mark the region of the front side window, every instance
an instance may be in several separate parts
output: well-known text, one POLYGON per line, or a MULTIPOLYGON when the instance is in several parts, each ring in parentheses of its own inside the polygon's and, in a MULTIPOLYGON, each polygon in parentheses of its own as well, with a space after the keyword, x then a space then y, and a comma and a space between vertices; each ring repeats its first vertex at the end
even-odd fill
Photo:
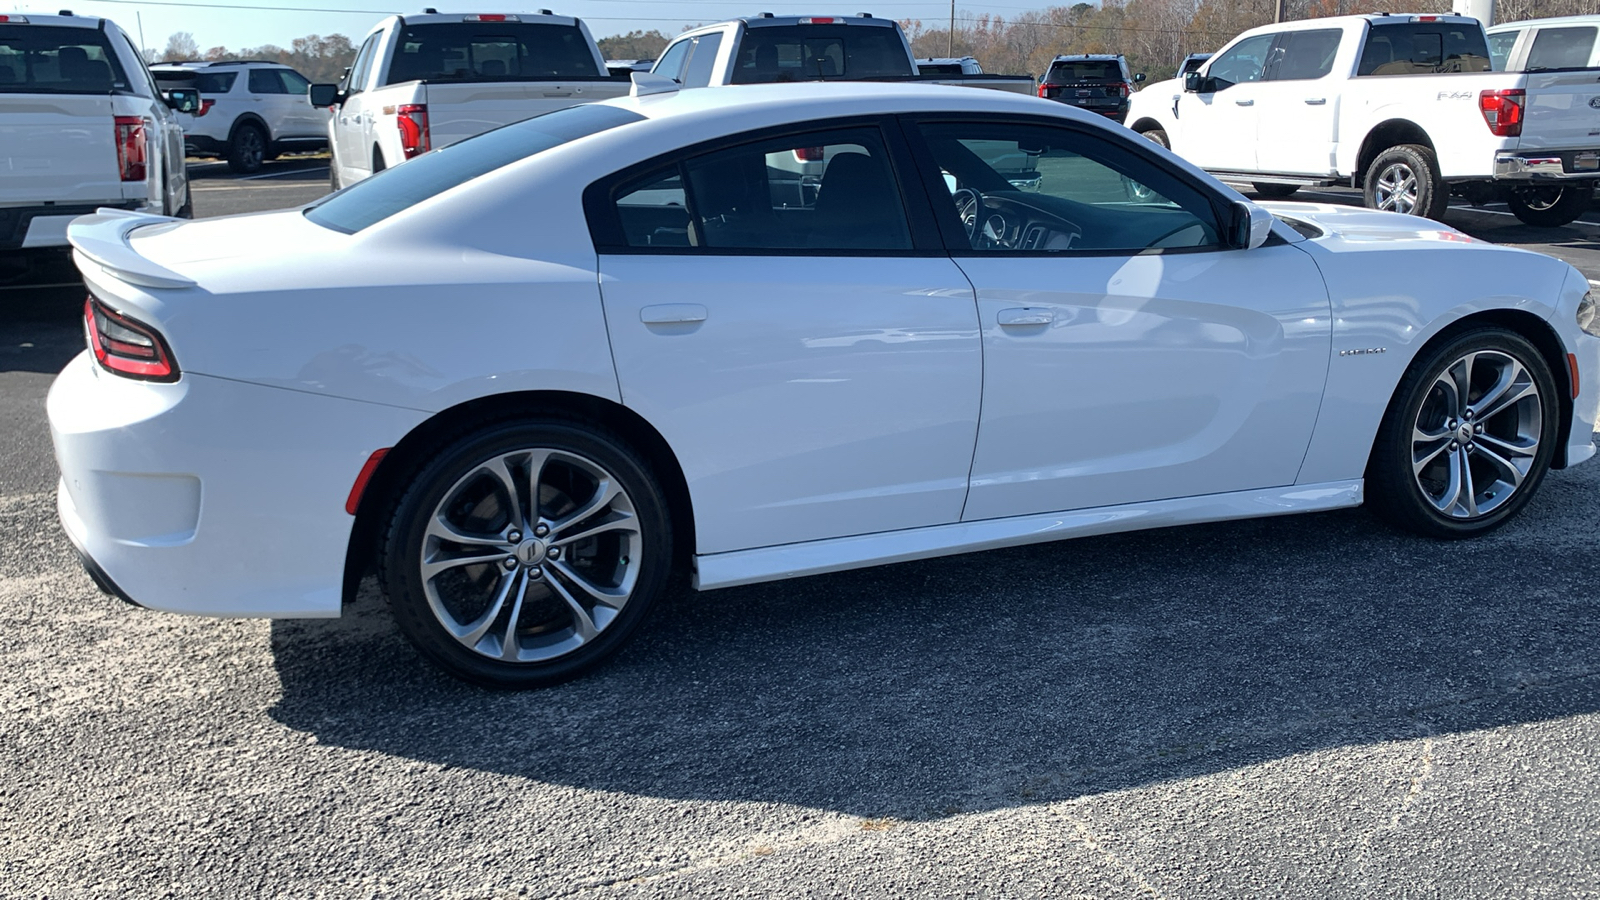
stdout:
POLYGON ((668 47, 653 68, 652 72, 681 82, 682 69, 693 44, 693 39, 683 39, 668 47))
POLYGON ((873 26, 797 25, 750 27, 739 44, 731 79, 734 84, 743 84, 902 76, 912 74, 911 62, 899 32, 892 28, 873 26))
POLYGON ((1215 81, 1215 91, 1220 91, 1239 83, 1262 81, 1265 64, 1270 50, 1278 35, 1266 34, 1249 38, 1239 42, 1213 59, 1207 71, 1207 76, 1215 81))
POLYGON ((700 37, 695 40, 693 52, 683 79, 684 87, 704 87, 710 84, 714 64, 721 41, 721 33, 711 33, 700 37))
POLYGON ((72 27, 0 24, 0 93, 89 94, 131 90, 131 86, 104 33, 96 29, 72 27))
POLYGON ((276 71, 283 85, 283 91, 291 95, 304 95, 308 93, 310 82, 296 71, 285 69, 276 71))
POLYGON ((1594 48, 1597 29, 1592 26, 1580 27, 1542 28, 1536 33, 1525 67, 1528 72, 1542 69, 1586 68, 1594 48))
POLYGON ((1491 71, 1491 64, 1487 42, 1480 26, 1435 22, 1374 26, 1369 32, 1357 72, 1358 76, 1376 76, 1491 71))
POLYGON ((371 63, 377 47, 384 35, 380 33, 369 37, 360 50, 350 72, 346 74, 347 82, 346 93, 352 95, 364 91, 369 75, 371 63))
POLYGON ((1287 32, 1273 55, 1273 61, 1266 73, 1266 79, 1272 81, 1317 79, 1330 74, 1343 33, 1341 29, 1287 32))
POLYGON ((973 251, 985 253, 1137 252, 1221 248, 1220 233, 1207 195, 1122 146, 1081 132, 1052 126, 1003 123, 933 123, 920 126, 950 194, 949 202, 973 251))
POLYGON ((486 82, 605 76, 580 28, 575 26, 534 23, 462 23, 412 24, 401 29, 386 83, 395 84, 415 80, 434 82, 486 82))
POLYGON ((912 243, 904 205, 880 135, 875 129, 858 128, 771 139, 708 153, 670 164, 622 186, 615 194, 615 213, 625 245, 631 248, 697 248, 703 251, 804 251, 824 255, 838 252, 911 250, 912 243))

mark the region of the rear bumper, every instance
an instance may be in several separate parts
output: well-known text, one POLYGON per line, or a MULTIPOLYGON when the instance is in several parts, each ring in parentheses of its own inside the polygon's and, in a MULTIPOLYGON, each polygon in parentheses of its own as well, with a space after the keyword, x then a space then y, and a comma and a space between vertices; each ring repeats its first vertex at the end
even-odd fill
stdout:
POLYGON ((1501 180, 1539 182, 1560 181, 1600 181, 1600 148, 1595 149, 1542 152, 1501 153, 1496 155, 1494 163, 1494 179, 1501 180))
POLYGON ((1124 102, 1116 106, 1095 106, 1078 103, 1069 98, 1061 98, 1049 98, 1056 102, 1073 107, 1086 112, 1098 114, 1122 124, 1128 114, 1130 103, 1124 102))
POLYGON ((66 205, 46 205, 15 207, 0 207, 0 250, 11 250, 38 247, 64 247, 68 245, 66 234, 67 225, 77 216, 90 214, 101 208, 139 210, 145 207, 144 201, 130 201, 118 200, 103 203, 66 205))

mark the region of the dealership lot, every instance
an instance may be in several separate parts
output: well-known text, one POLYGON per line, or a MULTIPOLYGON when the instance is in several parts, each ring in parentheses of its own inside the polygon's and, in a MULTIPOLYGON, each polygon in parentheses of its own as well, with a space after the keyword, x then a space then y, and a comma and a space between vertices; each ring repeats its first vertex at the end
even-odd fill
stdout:
MULTIPOLYGON (((760 896, 797 895, 1163 896, 1595 896, 1600 879, 1600 762, 1600 462, 1553 474, 1523 516, 1483 541, 1442 545, 1386 530, 1362 510, 1081 540, 707 593, 675 592, 637 643, 595 676, 555 689, 514 696, 469 688, 426 666, 396 631, 370 587, 341 621, 197 620, 135 610, 95 591, 54 523, 54 470, 42 406, 51 377, 80 347, 81 290, 56 260, 0 291, 0 660, 0 895, 760 896)), ((222 166, 194 166, 197 216, 294 206, 326 192, 326 163, 299 158, 241 180, 222 166)), ((1555 254, 1600 280, 1600 213, 1562 230, 1539 231, 1496 209, 1452 211, 1447 221, 1483 239, 1555 254)), ((1331 191, 1305 198, 1351 203, 1354 192, 1331 191)))

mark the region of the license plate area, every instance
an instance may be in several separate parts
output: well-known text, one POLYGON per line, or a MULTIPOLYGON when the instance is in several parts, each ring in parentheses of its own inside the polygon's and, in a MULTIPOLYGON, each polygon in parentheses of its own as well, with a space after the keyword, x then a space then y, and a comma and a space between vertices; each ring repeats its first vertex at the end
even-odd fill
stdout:
POLYGON ((1576 153, 1573 160, 1573 171, 1584 172, 1600 171, 1600 152, 1576 153))

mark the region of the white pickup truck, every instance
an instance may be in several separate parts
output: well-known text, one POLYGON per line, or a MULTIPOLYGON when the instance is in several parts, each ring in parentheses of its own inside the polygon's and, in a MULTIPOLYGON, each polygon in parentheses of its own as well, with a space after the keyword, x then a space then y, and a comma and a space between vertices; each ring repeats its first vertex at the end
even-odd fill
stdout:
POLYGON ((1033 77, 981 74, 923 74, 897 22, 864 14, 853 16, 780 16, 764 13, 687 30, 666 47, 651 72, 673 79, 685 88, 798 81, 865 80, 911 81, 986 88, 1033 95, 1036 87, 1033 77))
POLYGON ((1439 218, 1453 192, 1477 203, 1503 198, 1522 221, 1539 226, 1567 225, 1586 209, 1600 174, 1600 70, 1525 73, 1492 72, 1484 31, 1476 19, 1442 15, 1366 15, 1316 19, 1264 26, 1241 34, 1185 79, 1152 84, 1134 96, 1126 121, 1130 127, 1231 183, 1252 183, 1260 194, 1284 198, 1303 185, 1348 184, 1363 188, 1368 207, 1439 218))
POLYGON ((330 178, 335 189, 432 150, 510 123, 566 107, 626 95, 631 84, 610 77, 595 41, 580 19, 549 14, 439 14, 430 8, 420 15, 390 17, 372 28, 341 84, 311 85, 312 105, 332 108, 329 126, 330 178))
POLYGON ((98 17, 30 14, 0 13, 0 251, 67 246, 66 228, 74 217, 107 207, 181 216, 191 213, 182 131, 173 110, 194 111, 201 105, 198 92, 190 90, 159 91, 133 44, 116 24, 98 17))

